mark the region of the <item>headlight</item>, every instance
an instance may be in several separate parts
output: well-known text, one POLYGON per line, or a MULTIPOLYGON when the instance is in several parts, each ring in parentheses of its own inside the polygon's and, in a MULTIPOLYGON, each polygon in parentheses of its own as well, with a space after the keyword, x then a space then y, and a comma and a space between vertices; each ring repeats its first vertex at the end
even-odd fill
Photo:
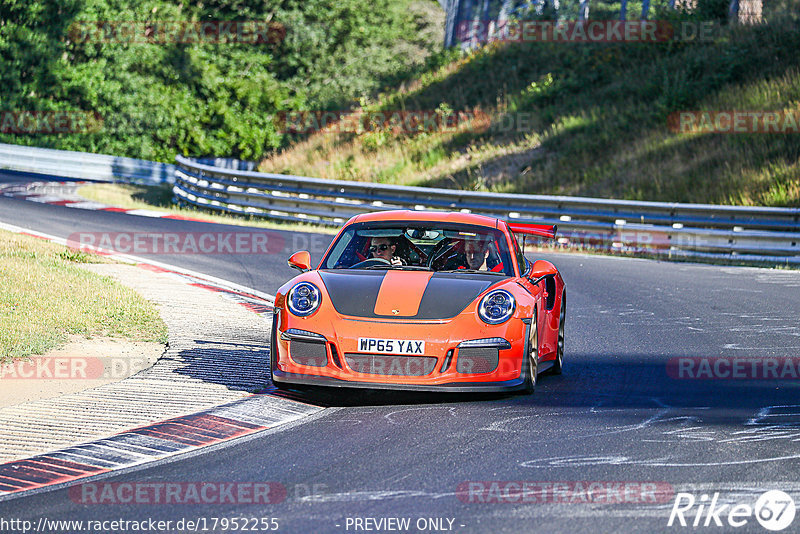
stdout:
POLYGON ((321 302, 321 297, 319 289, 314 285, 308 282, 300 282, 289 291, 287 300, 289 309, 294 315, 303 317, 312 314, 319 306, 321 302))
POLYGON ((499 289, 490 292, 481 300, 478 309, 479 315, 482 320, 489 324, 499 324, 508 320, 514 313, 516 304, 513 295, 505 290, 499 289))

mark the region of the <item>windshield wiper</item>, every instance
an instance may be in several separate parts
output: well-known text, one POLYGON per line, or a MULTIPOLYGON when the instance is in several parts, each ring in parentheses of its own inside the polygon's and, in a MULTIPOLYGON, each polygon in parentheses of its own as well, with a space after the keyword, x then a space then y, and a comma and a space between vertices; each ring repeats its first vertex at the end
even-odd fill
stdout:
POLYGON ((363 267, 364 270, 368 270, 372 269, 377 270, 377 269, 386 270, 390 269, 405 270, 415 270, 430 271, 427 267, 420 266, 400 265, 391 265, 387 264, 385 265, 372 265, 363 267))

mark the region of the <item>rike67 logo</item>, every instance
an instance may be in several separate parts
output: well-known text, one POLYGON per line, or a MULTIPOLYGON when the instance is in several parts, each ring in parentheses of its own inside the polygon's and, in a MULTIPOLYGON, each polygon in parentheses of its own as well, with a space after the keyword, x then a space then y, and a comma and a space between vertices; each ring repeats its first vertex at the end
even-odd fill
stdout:
POLYGON ((669 518, 667 526, 696 527, 700 526, 707 527, 713 526, 738 528, 744 526, 754 517, 763 528, 772 531, 780 531, 786 529, 794 519, 796 511, 794 500, 787 493, 777 490, 770 490, 759 496, 754 505, 746 503, 727 504, 719 504, 719 492, 714 493, 711 497, 704 493, 698 500, 692 493, 677 493, 669 518))

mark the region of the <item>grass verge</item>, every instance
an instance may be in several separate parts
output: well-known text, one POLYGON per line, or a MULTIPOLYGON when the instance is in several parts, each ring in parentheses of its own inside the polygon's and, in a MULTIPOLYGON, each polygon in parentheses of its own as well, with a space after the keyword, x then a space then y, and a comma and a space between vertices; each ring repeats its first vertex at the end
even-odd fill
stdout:
POLYGON ((419 110, 450 116, 453 111, 473 113, 477 120, 458 122, 451 128, 409 130, 392 122, 338 132, 335 124, 320 132, 298 138, 297 144, 261 162, 260 170, 326 178, 441 187, 470 190, 739 205, 800 206, 800 134, 761 134, 683 133, 670 128, 670 117, 680 111, 783 111, 800 117, 800 23, 796 0, 790 0, 791 9, 765 9, 765 23, 749 27, 705 19, 703 13, 683 14, 670 10, 651 14, 653 19, 671 20, 675 25, 713 23, 710 39, 651 43, 561 43, 555 42, 493 43, 422 74, 416 81, 363 101, 356 111, 370 113, 419 110))
POLYGON ((167 342, 167 329, 154 305, 132 290, 107 277, 97 275, 80 268, 77 264, 107 261, 101 257, 79 252, 35 238, 0 230, 0 363, 5 363, 35 354, 41 354, 66 342, 69 335, 122 337, 137 341, 167 342))

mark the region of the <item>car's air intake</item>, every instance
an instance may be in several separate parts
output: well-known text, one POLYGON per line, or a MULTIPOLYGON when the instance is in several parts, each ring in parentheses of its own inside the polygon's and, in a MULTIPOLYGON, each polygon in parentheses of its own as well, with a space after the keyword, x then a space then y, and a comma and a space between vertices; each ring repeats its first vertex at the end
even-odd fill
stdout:
POLYGON ((317 342, 307 342, 296 340, 291 340, 289 346, 289 354, 292 360, 298 364, 302 365, 318 367, 326 367, 328 362, 327 355, 326 344, 317 342))
POLYGON ((433 357, 417 356, 388 355, 349 353, 345 353, 345 360, 350 369, 356 372, 370 374, 400 376, 424 376, 432 373, 437 362, 437 358, 433 357))
POLYGON ((481 374, 493 372, 497 367, 499 362, 499 351, 497 347, 465 347, 459 348, 458 353, 456 367, 457 372, 463 374, 481 374))

